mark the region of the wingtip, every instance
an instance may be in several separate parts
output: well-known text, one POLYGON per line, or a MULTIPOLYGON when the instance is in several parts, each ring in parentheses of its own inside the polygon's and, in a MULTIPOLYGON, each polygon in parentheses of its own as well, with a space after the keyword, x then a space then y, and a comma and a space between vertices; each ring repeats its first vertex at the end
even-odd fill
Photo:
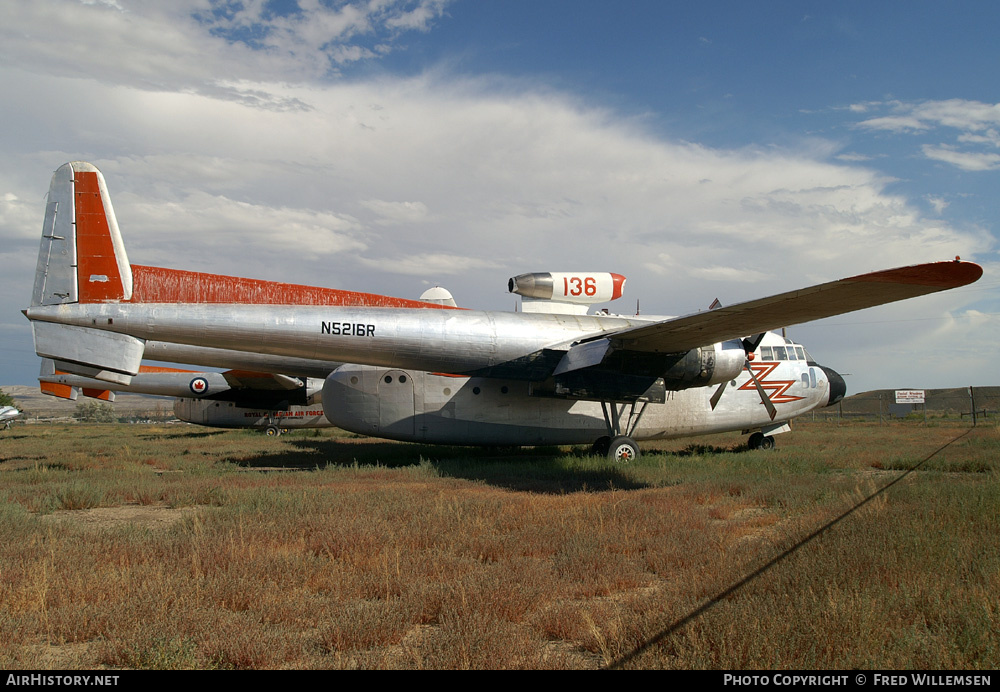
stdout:
POLYGON ((973 283, 983 276, 983 268, 976 263, 964 261, 957 257, 953 260, 943 261, 903 267, 850 277, 850 280, 869 282, 920 285, 944 289, 955 288, 973 283))

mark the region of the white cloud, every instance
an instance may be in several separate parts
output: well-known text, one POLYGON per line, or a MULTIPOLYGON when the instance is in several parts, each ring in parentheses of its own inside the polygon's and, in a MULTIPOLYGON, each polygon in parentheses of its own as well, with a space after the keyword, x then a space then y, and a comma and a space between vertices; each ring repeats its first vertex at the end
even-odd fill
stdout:
POLYGON ((991 153, 977 153, 958 151, 950 147, 925 145, 922 150, 926 157, 930 159, 944 162, 966 171, 985 171, 1000 169, 1000 155, 991 153))
POLYGON ((376 222, 382 225, 397 225, 407 223, 414 223, 424 220, 428 214, 428 209, 426 205, 420 202, 392 202, 381 200, 366 200, 361 202, 362 206, 374 212, 378 218, 376 222))
POLYGON ((941 214, 949 205, 949 202, 945 199, 940 197, 927 195, 925 199, 934 209, 937 214, 941 214))
POLYGON ((697 278, 713 280, 719 280, 743 283, 754 283, 762 281, 768 277, 768 273, 753 269, 742 267, 707 266, 705 267, 696 267, 691 270, 691 275, 697 278))
POLYGON ((14 0, 6 4, 0 30, 0 54, 3 64, 39 73, 94 80, 142 89, 198 92, 239 100, 254 97, 238 88, 243 80, 303 81, 320 79, 336 71, 338 66, 392 51, 406 31, 427 31, 451 0, 360 0, 331 6, 319 0, 299 0, 297 10, 283 15, 275 11, 275 6, 263 0, 244 0, 238 3, 203 0, 84 2, 77 0, 14 0))
POLYGON ((921 131, 929 129, 930 125, 914 115, 901 115, 899 116, 888 116, 868 119, 859 123, 860 127, 869 129, 880 130, 886 130, 896 132, 921 131))
POLYGON ((493 261, 479 257, 458 255, 446 253, 426 253, 400 257, 358 258, 362 266, 382 272, 422 277, 426 283, 442 276, 454 276, 487 269, 503 271, 503 266, 493 261))
MULTIPOLYGON (((994 149, 1000 146, 1000 105, 959 99, 913 103, 895 101, 881 105, 894 112, 890 115, 870 118, 858 123, 858 127, 871 130, 887 131, 899 134, 925 134, 939 130, 958 130, 955 141, 965 146, 961 149, 955 145, 945 144, 925 144, 920 148, 928 159, 944 162, 966 171, 990 171, 1000 167, 1000 156, 988 151, 977 151, 969 149, 985 146, 994 149)), ((867 104, 864 109, 853 109, 857 112, 866 112, 879 104, 867 104)))
MULTIPOLYGON (((702 306, 704 295, 677 301, 697 285, 731 303, 744 295, 748 280, 759 286, 755 296, 834 277, 874 269, 983 251, 984 238, 924 219, 905 198, 885 193, 885 181, 870 169, 820 162, 807 153, 714 149, 659 139, 608 112, 582 107, 570 98, 532 91, 491 93, 488 82, 432 76, 310 86, 260 82, 251 87, 271 101, 305 103, 300 109, 269 110, 199 94, 138 91, 38 77, 31 81, 42 89, 65 90, 75 103, 74 109, 40 111, 33 98, 7 92, 13 107, 46 120, 70 158, 93 158, 106 174, 133 262, 154 263, 139 253, 154 250, 156 263, 217 263, 222 274, 246 271, 247 256, 292 280, 411 295, 411 287, 390 279, 385 285, 371 271, 384 256, 389 275, 411 272, 401 258, 449 256, 437 264, 462 279, 449 287, 463 303, 494 307, 498 288, 511 273, 584 268, 629 273, 631 289, 660 296, 644 300, 654 312, 686 311, 702 306), (678 264, 667 276, 644 274, 651 257, 672 256, 678 264), (221 253, 215 237, 229 233, 240 252, 221 253), (504 268, 491 278, 481 264, 452 258, 489 258, 489 266, 504 268), (171 222, 181 231, 173 245, 165 242, 171 222), (87 141, 87 151, 71 151, 73 142, 87 141)), ((48 172, 36 174, 28 191, 40 198, 48 172)), ((34 151, 49 172, 63 161, 34 151)))
MULTIPOLYGON (((992 104, 960 99, 951 99, 938 101, 908 102, 893 101, 880 105, 893 111, 892 115, 868 119, 861 122, 859 126, 871 129, 881 129, 894 131, 917 130, 925 130, 935 127, 946 127, 966 131, 981 131, 1000 125, 1000 104, 992 104)), ((857 112, 866 112, 879 104, 872 103, 861 109, 851 108, 857 112)))

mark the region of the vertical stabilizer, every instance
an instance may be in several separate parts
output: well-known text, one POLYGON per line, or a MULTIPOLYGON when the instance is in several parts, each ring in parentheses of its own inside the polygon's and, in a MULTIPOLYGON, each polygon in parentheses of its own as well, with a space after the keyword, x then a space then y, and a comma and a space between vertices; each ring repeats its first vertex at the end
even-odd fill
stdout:
POLYGON ((53 175, 47 200, 32 299, 32 306, 72 303, 116 302, 130 299, 132 294, 132 274, 103 175, 94 165, 84 162, 73 162, 62 165, 53 175))

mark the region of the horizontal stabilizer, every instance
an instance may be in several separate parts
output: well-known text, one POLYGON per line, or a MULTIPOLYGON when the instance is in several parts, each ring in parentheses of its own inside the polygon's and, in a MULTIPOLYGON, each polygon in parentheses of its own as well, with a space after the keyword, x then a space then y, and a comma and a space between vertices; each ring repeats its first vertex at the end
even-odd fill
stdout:
POLYGON ((97 399, 108 402, 115 402, 115 393, 109 390, 97 389, 83 388, 82 393, 87 397, 97 399))
POLYGON ((78 397, 79 392, 78 388, 64 384, 48 382, 40 382, 40 391, 44 394, 64 399, 75 401, 78 397))
POLYGON ((83 327, 36 321, 32 323, 36 353, 41 357, 55 360, 55 368, 62 371, 121 384, 128 384, 139 371, 144 349, 144 341, 127 335, 83 327))

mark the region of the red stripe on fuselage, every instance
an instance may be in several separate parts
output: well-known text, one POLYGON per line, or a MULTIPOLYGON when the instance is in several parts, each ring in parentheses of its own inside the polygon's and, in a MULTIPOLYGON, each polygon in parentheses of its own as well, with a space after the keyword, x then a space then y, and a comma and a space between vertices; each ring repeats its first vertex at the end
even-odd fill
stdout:
POLYGON ((373 294, 318 287, 136 265, 132 265, 133 287, 132 303, 207 303, 273 305, 311 305, 456 309, 449 306, 373 294))

